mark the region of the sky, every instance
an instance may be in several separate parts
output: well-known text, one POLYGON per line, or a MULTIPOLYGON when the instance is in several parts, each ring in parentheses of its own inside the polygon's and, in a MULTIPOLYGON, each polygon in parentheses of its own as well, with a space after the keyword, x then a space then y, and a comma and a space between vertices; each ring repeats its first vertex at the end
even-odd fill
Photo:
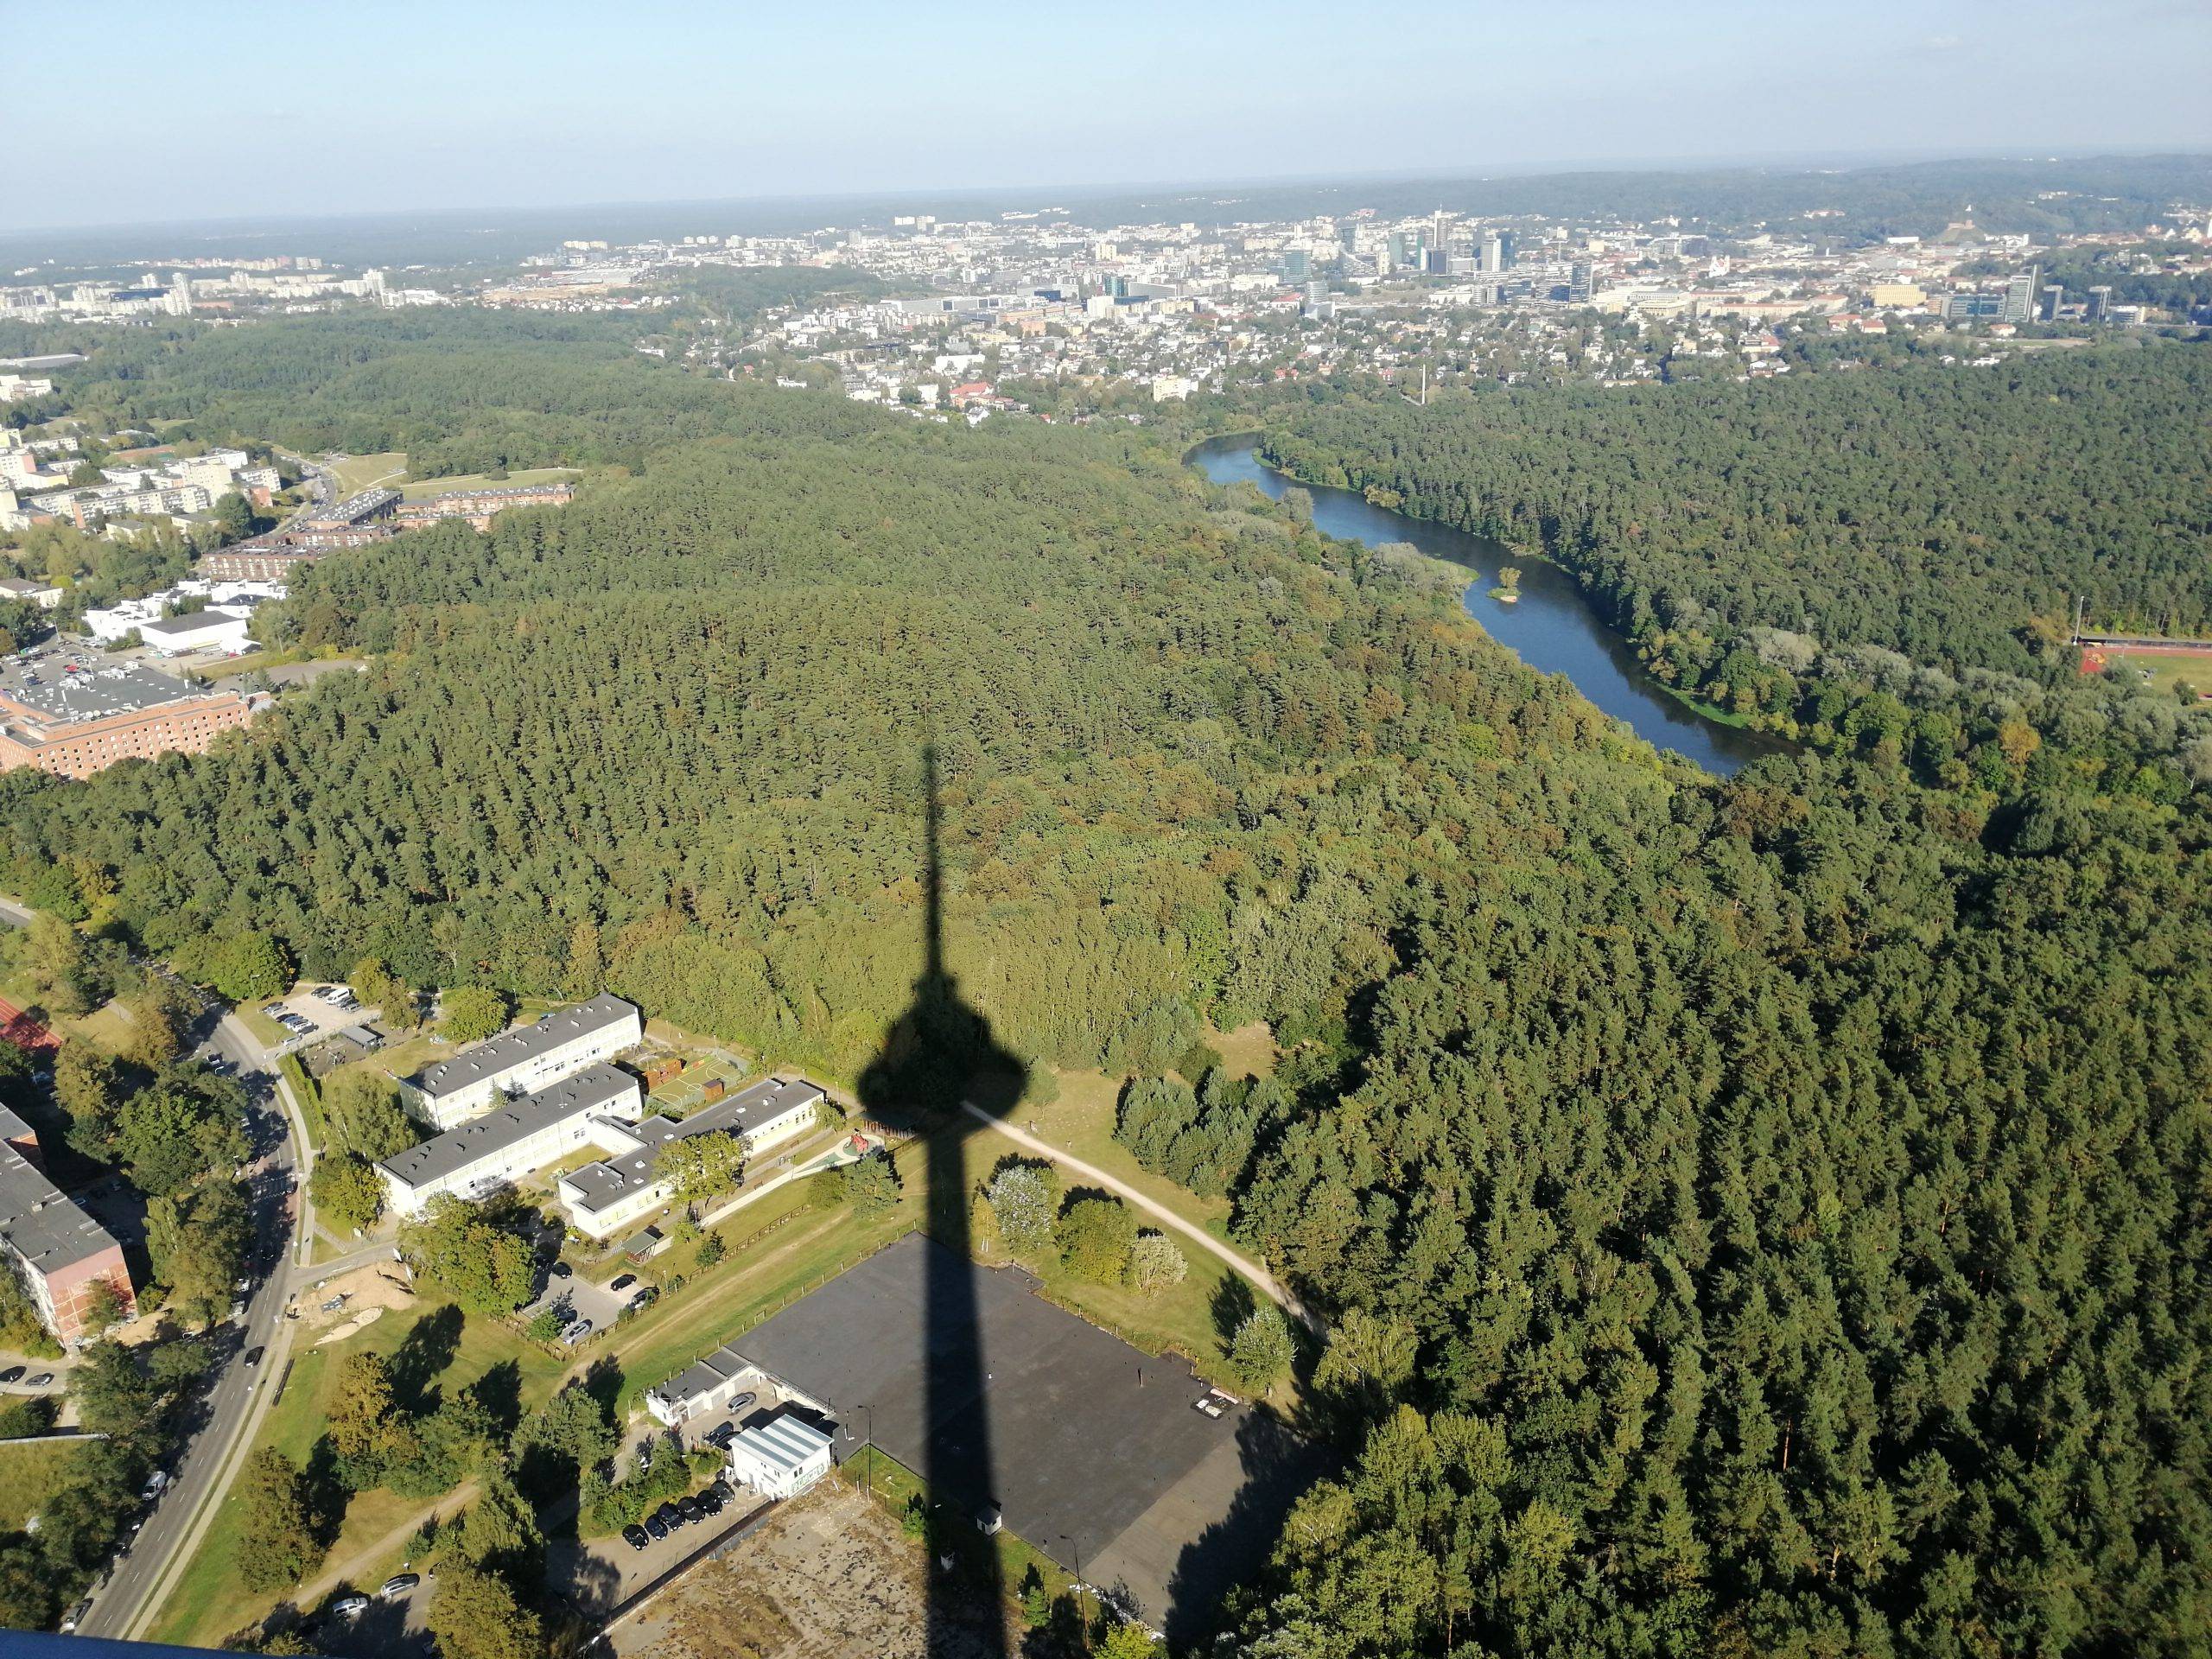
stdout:
POLYGON ((9 29, 0 135, 21 188, 0 194, 0 230, 231 217, 953 189, 1524 171, 1551 168, 2212 149, 2212 4, 2206 0, 2014 0, 1843 9, 1738 0, 1465 0, 1457 4, 1351 0, 1109 0, 1109 3, 703 0, 453 0, 120 2, 99 7, 99 27, 9 29))

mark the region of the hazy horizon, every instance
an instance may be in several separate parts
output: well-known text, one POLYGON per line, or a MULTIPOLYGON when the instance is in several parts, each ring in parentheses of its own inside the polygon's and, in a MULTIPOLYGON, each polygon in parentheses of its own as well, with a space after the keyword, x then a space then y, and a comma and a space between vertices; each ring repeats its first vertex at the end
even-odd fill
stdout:
POLYGON ((1195 13, 1141 0, 1108 14, 1046 15, 1010 8, 949 31, 918 9, 859 0, 805 14, 751 16, 684 0, 658 0, 608 27, 602 12, 567 3, 471 12, 411 1, 324 13, 247 0, 213 10, 124 10, 115 15, 124 49, 102 63, 97 124, 86 126, 81 41, 57 30, 23 37, 0 137, 32 154, 67 132, 70 165, 44 197, 17 195, 1 226, 12 233, 278 219, 851 196, 1160 188, 1170 181, 1402 178, 1917 158, 2198 150, 2212 146, 2212 13, 2152 0, 2088 27, 2050 0, 1961 5, 1810 30, 1747 0, 1695 0, 1662 13, 1608 0, 1541 16, 1418 3, 1347 21, 1340 9, 1233 1, 1195 13))

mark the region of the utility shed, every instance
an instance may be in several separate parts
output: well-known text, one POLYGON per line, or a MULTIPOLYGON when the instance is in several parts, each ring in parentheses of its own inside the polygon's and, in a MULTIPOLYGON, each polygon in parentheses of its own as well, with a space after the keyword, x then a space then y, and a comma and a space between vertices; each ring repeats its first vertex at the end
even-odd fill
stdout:
POLYGON ((787 1498, 809 1487, 830 1470, 832 1459, 830 1435, 785 1410, 760 1426, 741 1430, 731 1441, 728 1455, 732 1478, 768 1497, 787 1498))

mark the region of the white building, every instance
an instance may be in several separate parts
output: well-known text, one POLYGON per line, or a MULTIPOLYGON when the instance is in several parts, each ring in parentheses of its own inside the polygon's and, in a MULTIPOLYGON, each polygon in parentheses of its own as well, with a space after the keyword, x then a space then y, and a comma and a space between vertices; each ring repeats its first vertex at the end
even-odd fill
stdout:
POLYGON ((221 651, 234 654, 245 651, 251 644, 248 612, 211 607, 194 613, 146 620, 138 625, 138 631, 145 645, 161 657, 171 657, 207 651, 221 651))
POLYGON ((404 1103, 418 1116, 438 1130, 450 1129, 497 1104, 503 1096, 535 1091, 588 1065, 608 1059, 643 1040, 643 1020, 639 1008, 620 998, 605 992, 584 1003, 547 1014, 533 1025, 503 1033, 399 1082, 404 1103))
POLYGON ((832 1467, 830 1435, 787 1411, 778 1414, 761 1425, 741 1430, 730 1443, 728 1456, 732 1478, 766 1497, 786 1499, 809 1488, 832 1467))
POLYGON ((664 1426, 675 1428, 691 1420, 720 1415, 741 1393, 760 1394, 771 1381, 765 1373, 734 1349, 726 1346, 700 1358, 677 1376, 646 1391, 644 1401, 650 1414, 664 1426))
POLYGON ((643 1098, 636 1078, 604 1063, 587 1066, 550 1087, 512 1101, 377 1164, 390 1209, 403 1218, 415 1216, 441 1194, 472 1202, 520 1176, 559 1160, 588 1143, 612 1152, 632 1139, 622 1126, 635 1123, 643 1114, 643 1098))
POLYGON ((805 1081, 770 1078, 749 1086, 679 1122, 659 1115, 643 1121, 626 1133, 613 1130, 613 1138, 627 1143, 609 1145, 610 1157, 562 1176, 556 1191, 575 1228, 596 1238, 607 1238, 669 1201, 672 1184, 659 1173, 662 1148, 674 1141, 706 1133, 726 1132, 740 1139, 748 1157, 799 1134, 814 1123, 824 1091, 805 1081))

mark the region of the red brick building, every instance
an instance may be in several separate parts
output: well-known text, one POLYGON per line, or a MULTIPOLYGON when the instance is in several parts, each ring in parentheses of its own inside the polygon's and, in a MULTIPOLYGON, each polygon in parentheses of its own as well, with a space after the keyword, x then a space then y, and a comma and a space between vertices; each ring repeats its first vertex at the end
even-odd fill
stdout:
POLYGON ((172 753, 200 753, 224 731, 245 723, 251 713, 247 700, 235 691, 206 690, 151 670, 134 667, 97 669, 77 674, 48 675, 15 667, 0 676, 0 772, 29 766, 73 779, 90 776, 118 760, 172 753))
POLYGON ((75 1346, 100 1333, 91 1316, 99 1287, 105 1285, 119 1300, 121 1318, 136 1313, 135 1294, 121 1247, 111 1234, 53 1185, 44 1173, 35 1134, 17 1114, 0 1106, 0 1267, 12 1272, 24 1287, 48 1332, 64 1345, 75 1346))

